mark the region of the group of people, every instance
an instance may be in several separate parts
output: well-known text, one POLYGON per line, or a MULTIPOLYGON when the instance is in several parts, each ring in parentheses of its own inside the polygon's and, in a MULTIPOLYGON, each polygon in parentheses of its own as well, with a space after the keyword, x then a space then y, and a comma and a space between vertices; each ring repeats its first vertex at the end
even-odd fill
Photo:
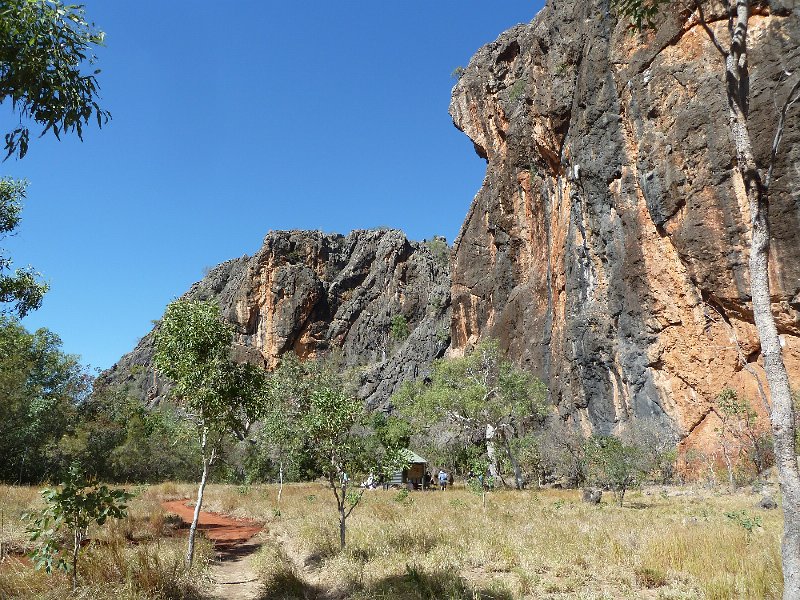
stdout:
MULTIPOLYGON (((437 486, 442 491, 453 485, 453 475, 442 469, 434 477, 429 470, 425 472, 423 481, 422 489, 427 490, 436 489, 437 486)), ((360 487, 370 489, 377 489, 380 485, 384 490, 388 490, 391 484, 390 478, 382 475, 376 477, 371 473, 366 480, 361 483, 360 487)), ((346 474, 343 474, 343 481, 348 481, 346 474)))
POLYGON ((429 490, 435 488, 435 481, 441 491, 445 491, 448 486, 452 486, 453 482, 452 474, 448 473, 443 469, 438 471, 437 475, 434 477, 429 470, 425 472, 423 489, 429 490))

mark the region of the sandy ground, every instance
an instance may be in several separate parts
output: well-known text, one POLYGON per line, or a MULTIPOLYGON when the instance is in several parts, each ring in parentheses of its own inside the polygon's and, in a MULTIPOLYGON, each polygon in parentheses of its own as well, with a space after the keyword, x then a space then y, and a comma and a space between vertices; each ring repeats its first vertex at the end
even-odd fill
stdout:
MULTIPOLYGON (((251 563, 252 556, 262 543, 260 534, 264 525, 254 521, 233 518, 215 513, 201 511, 197 528, 214 544, 217 558, 212 564, 210 572, 214 585, 212 591, 215 597, 237 600, 254 600, 258 598, 260 585, 251 563)), ((178 515, 188 525, 192 522, 194 509, 189 500, 178 500, 161 503, 166 512, 178 515)))

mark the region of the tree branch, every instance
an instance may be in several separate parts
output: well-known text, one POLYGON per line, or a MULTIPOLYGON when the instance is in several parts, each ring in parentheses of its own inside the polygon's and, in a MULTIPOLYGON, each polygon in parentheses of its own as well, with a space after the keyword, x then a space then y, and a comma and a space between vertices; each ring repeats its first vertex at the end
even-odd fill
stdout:
POLYGON ((350 507, 345 514, 345 519, 349 517, 349 516, 357 505, 358 505, 362 498, 364 494, 365 489, 361 489, 355 501, 350 507))
POLYGON ((341 500, 335 479, 335 475, 331 474, 328 479, 330 485, 335 495, 337 502, 337 506, 339 507, 343 506, 343 500, 341 500))
POLYGON ((705 31, 711 40, 713 44, 722 56, 723 58, 727 58, 728 54, 727 50, 722 46, 717 37, 706 21, 700 0, 695 0, 695 4, 698 14, 698 21, 700 25, 705 31))
POLYGON ((788 94, 779 114, 778 122, 769 160, 768 169, 764 186, 765 193, 768 193, 772 178, 775 162, 785 126, 785 119, 788 112, 791 107, 800 97, 800 79, 799 77, 788 94))

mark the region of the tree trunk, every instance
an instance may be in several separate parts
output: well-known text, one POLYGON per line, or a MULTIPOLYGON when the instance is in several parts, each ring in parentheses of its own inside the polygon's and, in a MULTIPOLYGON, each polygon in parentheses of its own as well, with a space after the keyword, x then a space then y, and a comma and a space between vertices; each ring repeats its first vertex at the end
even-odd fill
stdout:
POLYGON ((339 528, 340 538, 340 547, 342 550, 345 548, 346 540, 346 517, 345 513, 344 504, 342 503, 339 508, 340 518, 339 528))
POLYGON ((727 471, 728 475, 730 492, 735 494, 736 487, 733 463, 729 453, 729 449, 726 443, 723 440, 722 446, 723 456, 727 471))
POLYGON ((280 507, 282 495, 283 483, 283 464, 282 459, 279 463, 279 488, 277 496, 277 509, 280 514, 280 507))
POLYGON ((771 420, 774 438, 775 462, 778 469, 783 501, 784 523, 782 547, 782 560, 784 579, 784 600, 795 600, 800 598, 800 476, 795 448, 794 412, 788 378, 781 354, 779 337, 771 309, 768 276, 769 229, 767 223, 767 200, 759 195, 749 193, 753 230, 753 239, 750 258, 751 291, 755 323, 761 344, 763 361, 772 402, 771 420))
POLYGON ((748 195, 753 226, 750 263, 751 295, 755 322, 761 344, 761 351, 772 403, 771 420, 774 439, 775 461, 779 476, 783 501, 784 523, 782 546, 782 560, 784 579, 784 600, 795 600, 800 598, 800 475, 795 448, 794 412, 788 377, 781 355, 780 341, 771 308, 768 274, 769 230, 767 219, 768 201, 756 186, 749 186, 748 195))
POLYGON ((81 540, 80 530, 75 528, 73 540, 72 565, 72 589, 74 593, 77 588, 78 566, 78 556, 80 548, 81 540))
POLYGON ((189 533, 187 553, 185 559, 187 570, 191 569, 193 561, 196 531, 202 504, 204 491, 207 481, 208 475, 210 468, 210 461, 204 457, 203 462, 203 471, 200 484, 198 490, 197 500, 189 533))
POLYGON ((772 311, 768 268, 770 239, 768 190, 764 186, 754 158, 747 120, 749 99, 749 77, 747 61, 747 31, 749 15, 749 0, 736 0, 736 19, 729 52, 726 58, 726 77, 730 127, 736 148, 738 167, 748 199, 751 221, 751 244, 749 262, 752 307, 772 403, 771 418, 775 449, 775 460, 778 470, 783 501, 784 523, 782 546, 782 561, 784 581, 784 600, 800 600, 800 475, 794 443, 794 413, 787 372, 782 359, 780 341, 772 311))
POLYGON ((496 479, 499 477, 499 471, 497 463, 497 459, 494 441, 496 436, 496 428, 490 424, 487 423, 486 427, 485 438, 487 456, 489 460, 489 471, 491 476, 496 479))
POLYGON ((514 473, 516 489, 521 490, 523 489, 524 485, 521 468, 518 461, 514 455, 507 437, 504 435, 503 439, 505 450, 513 469, 514 473))

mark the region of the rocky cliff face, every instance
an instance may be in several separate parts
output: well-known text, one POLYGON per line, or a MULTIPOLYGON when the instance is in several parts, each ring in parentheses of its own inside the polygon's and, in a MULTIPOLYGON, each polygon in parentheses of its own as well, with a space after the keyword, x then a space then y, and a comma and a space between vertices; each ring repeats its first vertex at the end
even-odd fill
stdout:
MULTIPOLYGON (((340 369, 355 376, 359 395, 372 407, 383 405, 401 381, 426 375, 433 360, 443 354, 449 343, 450 304, 449 251, 442 239, 427 243, 410 242, 400 230, 356 230, 346 236, 310 231, 278 231, 269 233, 256 256, 234 259, 216 267, 182 297, 189 299, 217 299, 225 317, 235 328, 234 358, 273 368, 283 353, 292 351, 302 358, 331 356, 340 369), (393 339, 390 334, 392 319, 401 316, 408 322, 409 336, 404 339, 393 339)), ((101 376, 101 383, 122 385, 155 403, 164 395, 164 385, 152 369, 153 331, 143 338, 136 348, 101 376)))
MULTIPOLYGON (((561 415, 597 432, 613 432, 632 419, 648 418, 689 438, 712 434, 715 417, 710 402, 727 385, 759 398, 748 366, 760 376, 758 339, 752 321, 747 263, 749 216, 728 127, 723 64, 704 29, 686 13, 666 15, 655 34, 634 35, 611 15, 607 1, 551 0, 531 24, 514 27, 477 53, 454 88, 450 111, 455 124, 473 140, 477 153, 488 161, 485 183, 474 200, 455 246, 452 273, 452 351, 459 352, 483 336, 497 336, 513 358, 545 378, 561 415)), ((785 345, 785 359, 794 383, 800 384, 800 121, 796 108, 787 121, 771 197, 773 307, 785 345)), ((788 92, 785 73, 800 73, 800 7, 776 2, 760 5, 750 20, 751 125, 758 157, 763 165, 769 154, 777 120, 775 106, 788 92)), ((725 38, 728 20, 709 4, 705 13, 712 29, 725 38)))

